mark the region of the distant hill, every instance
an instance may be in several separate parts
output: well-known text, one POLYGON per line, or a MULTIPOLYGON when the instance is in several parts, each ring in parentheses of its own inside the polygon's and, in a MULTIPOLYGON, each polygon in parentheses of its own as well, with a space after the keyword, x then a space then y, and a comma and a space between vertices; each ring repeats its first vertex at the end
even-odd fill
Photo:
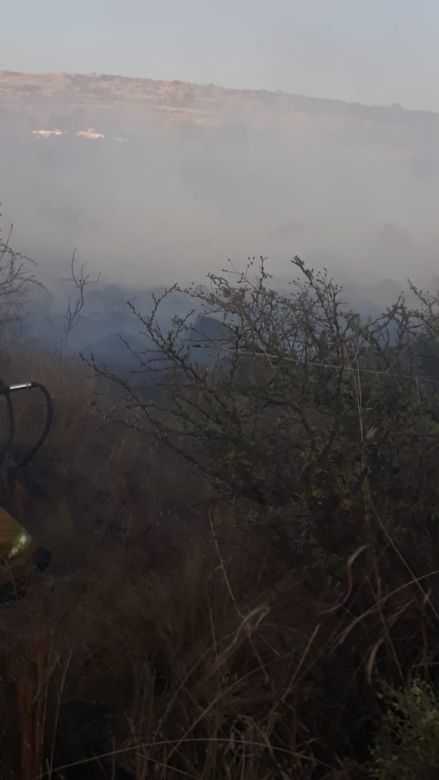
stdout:
POLYGON ((439 128, 439 115, 433 112, 405 110, 399 103, 386 107, 364 105, 337 100, 323 99, 278 91, 226 89, 212 84, 202 85, 176 81, 162 81, 109 75, 49 74, 29 74, 0 70, 0 106, 5 109, 60 126, 60 130, 71 131, 72 110, 85 119, 87 117, 104 121, 124 110, 141 117, 155 118, 163 122, 180 124, 186 122, 199 125, 220 125, 225 116, 256 117, 260 120, 285 122, 319 116, 354 122, 397 124, 426 124, 439 128))

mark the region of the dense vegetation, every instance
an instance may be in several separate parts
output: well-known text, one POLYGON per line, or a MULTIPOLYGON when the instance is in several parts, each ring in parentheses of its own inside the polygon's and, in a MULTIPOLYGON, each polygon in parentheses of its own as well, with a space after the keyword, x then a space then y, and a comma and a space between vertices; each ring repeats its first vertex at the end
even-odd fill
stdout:
MULTIPOLYGON (((9 379, 31 374, 44 380, 54 395, 57 411, 53 436, 26 476, 29 493, 23 497, 22 520, 54 554, 49 573, 27 572, 22 595, 3 605, 0 620, 0 715, 2 727, 1 778, 114 778, 118 780, 186 778, 254 780, 435 777, 439 774, 438 704, 439 604, 439 399, 438 368, 439 298, 411 287, 409 305, 403 295, 379 318, 368 322, 346 307, 341 289, 325 274, 316 274, 296 258, 288 291, 276 290, 263 264, 210 277, 210 285, 185 291, 194 301, 194 315, 175 319, 171 330, 163 333, 157 321, 161 300, 148 313, 133 311, 149 349, 136 352, 138 371, 127 380, 89 357, 83 362, 3 343, 2 373, 9 379)), ((20 416, 25 439, 31 435, 35 411, 24 401, 20 416)))

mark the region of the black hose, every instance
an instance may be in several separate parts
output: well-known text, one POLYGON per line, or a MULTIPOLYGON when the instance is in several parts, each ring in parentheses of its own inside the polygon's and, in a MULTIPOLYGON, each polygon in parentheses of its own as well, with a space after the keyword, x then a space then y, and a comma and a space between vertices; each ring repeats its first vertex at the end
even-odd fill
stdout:
POLYGON ((0 378, 0 395, 4 396, 6 401, 8 421, 8 434, 5 449, 5 458, 4 462, 10 483, 13 483, 16 474, 26 465, 27 465, 47 439, 53 422, 53 401, 46 387, 40 383, 34 382, 30 382, 17 385, 8 386, 0 378), (33 389, 39 390, 45 399, 46 405, 46 419, 42 432, 37 441, 33 446, 19 462, 15 463, 13 454, 14 448, 16 429, 14 410, 11 395, 15 392, 23 390, 31 390, 33 389))
POLYGON ((15 415, 11 397, 8 392, 5 396, 6 405, 7 409, 8 429, 8 436, 5 445, 6 458, 10 463, 13 459, 13 450, 16 432, 15 415))
POLYGON ((28 464, 47 439, 53 422, 53 401, 47 389, 43 384, 32 382, 27 389, 36 389, 40 391, 46 402, 46 420, 41 435, 35 444, 18 463, 13 466, 12 471, 18 471, 28 464))
POLYGON ((15 415, 11 397, 8 384, 7 386, 0 378, 0 395, 4 397, 6 402, 8 429, 7 437, 4 449, 5 451, 5 457, 3 463, 6 468, 6 470, 13 461, 13 452, 16 430, 15 419, 15 415))

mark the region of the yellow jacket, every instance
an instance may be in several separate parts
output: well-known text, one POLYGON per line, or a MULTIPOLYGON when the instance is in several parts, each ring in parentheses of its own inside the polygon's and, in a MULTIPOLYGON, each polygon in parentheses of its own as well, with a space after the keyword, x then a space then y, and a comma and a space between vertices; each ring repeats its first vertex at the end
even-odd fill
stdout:
POLYGON ((0 507, 0 565, 11 571, 15 571, 20 569, 28 563, 33 551, 33 543, 30 535, 4 508, 0 507))

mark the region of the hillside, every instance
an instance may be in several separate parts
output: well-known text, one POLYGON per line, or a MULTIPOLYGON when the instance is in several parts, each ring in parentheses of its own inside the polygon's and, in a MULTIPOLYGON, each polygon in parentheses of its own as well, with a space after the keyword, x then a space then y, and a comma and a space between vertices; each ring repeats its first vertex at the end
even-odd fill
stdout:
MULTIPOLYGON (((154 348, 155 388, 144 382, 145 350, 138 353, 139 386, 107 370, 100 360, 81 365, 61 354, 2 341, 2 379, 40 379, 49 389, 56 406, 50 438, 28 465, 14 491, 0 490, 1 505, 13 510, 36 543, 21 567, 0 566, 0 662, 2 671, 0 776, 6 780, 132 780, 188 778, 195 780, 412 780, 439 776, 439 701, 437 673, 438 563, 438 379, 438 296, 417 296, 413 310, 404 303, 365 324, 343 305, 337 285, 296 261, 297 284, 276 293, 257 270, 213 281, 209 291, 192 289, 192 301, 210 305, 222 322, 194 314, 168 333, 161 310, 142 327, 154 348), (193 362, 181 342, 195 339, 227 347, 214 369, 193 362), (37 567, 41 548, 52 555, 44 572, 37 567)), ((17 398, 17 454, 27 452, 41 428, 41 405, 31 392, 17 398)), ((117 289, 104 290, 106 302, 117 299, 117 289)), ((91 305, 101 297, 97 287, 91 305)))
POLYGON ((84 117, 106 121, 123 111, 134 112, 145 119, 178 124, 188 122, 200 125, 218 126, 229 117, 251 118, 271 122, 295 123, 318 117, 335 122, 357 122, 367 124, 408 125, 413 126, 421 124, 439 128, 439 115, 432 112, 410 111, 397 104, 387 107, 371 106, 285 93, 278 91, 226 89, 215 85, 199 85, 176 81, 160 81, 109 75, 47 74, 39 75, 0 71, 0 104, 2 109, 31 118, 38 118, 49 123, 61 112, 77 112, 84 117))
POLYGON ((438 116, 388 108, 371 108, 291 96, 106 77, 5 75, 0 76, 0 195, 16 228, 10 242, 6 217, 0 224, 1 378, 8 383, 31 379, 49 388, 55 411, 49 439, 20 473, 13 467, 31 448, 41 430, 41 405, 33 393, 19 393, 16 410, 16 446, 3 445, 0 504, 13 513, 34 540, 25 558, 0 567, 0 715, 4 724, 0 745, 0 778, 7 780, 132 780, 188 778, 195 780, 409 780, 439 776, 438 589, 439 554, 438 511, 439 296, 411 288, 407 297, 398 297, 399 280, 407 268, 417 278, 435 269, 439 156, 438 116), (253 251, 273 253, 269 263, 239 262, 253 251), (186 289, 160 286, 161 278, 196 280, 186 289), (338 264, 348 282, 342 290, 334 280, 338 264), (308 256, 319 266, 328 261, 329 273, 311 269, 308 256), (16 244, 39 262, 36 266, 14 250, 16 244))

